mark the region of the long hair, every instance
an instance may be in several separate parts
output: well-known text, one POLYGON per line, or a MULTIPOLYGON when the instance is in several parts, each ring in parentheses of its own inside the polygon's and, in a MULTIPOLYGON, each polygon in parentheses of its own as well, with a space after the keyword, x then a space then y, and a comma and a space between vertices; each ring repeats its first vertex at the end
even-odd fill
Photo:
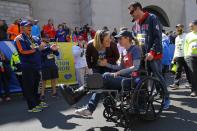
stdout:
POLYGON ((97 51, 98 51, 102 50, 103 46, 103 43, 102 45, 104 38, 109 35, 110 35, 110 32, 109 31, 99 30, 98 30, 95 35, 94 39, 93 44, 97 51))

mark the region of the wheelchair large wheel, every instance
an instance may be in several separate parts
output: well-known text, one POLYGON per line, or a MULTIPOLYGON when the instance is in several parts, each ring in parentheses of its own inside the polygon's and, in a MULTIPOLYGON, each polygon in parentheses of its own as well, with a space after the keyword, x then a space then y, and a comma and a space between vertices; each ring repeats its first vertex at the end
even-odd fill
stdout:
POLYGON ((135 89, 134 93, 135 93, 134 101, 137 112, 142 116, 142 119, 147 120, 154 120, 158 118, 162 112, 163 111, 164 101, 165 92, 164 94, 164 88, 161 82, 157 79, 153 77, 146 77, 140 81, 135 89))

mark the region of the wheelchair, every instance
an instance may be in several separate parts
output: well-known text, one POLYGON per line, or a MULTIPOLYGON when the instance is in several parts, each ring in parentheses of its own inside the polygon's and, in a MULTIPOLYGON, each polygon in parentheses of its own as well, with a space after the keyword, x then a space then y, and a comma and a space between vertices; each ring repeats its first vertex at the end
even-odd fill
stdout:
POLYGON ((127 78, 123 79, 121 83, 121 90, 113 90, 103 89, 103 82, 102 75, 98 74, 87 75, 85 78, 86 83, 85 84, 86 90, 90 92, 103 93, 105 92, 105 96, 103 100, 104 109, 103 114, 104 118, 106 118, 106 120, 110 122, 114 122, 117 126, 122 126, 120 127, 128 128, 132 126, 134 118, 141 118, 141 119, 150 121, 155 120, 159 118, 163 110, 164 104, 164 99, 165 95, 164 88, 161 82, 156 78, 152 76, 149 76, 147 72, 145 71, 138 71, 138 75, 137 77, 127 78), (125 87, 125 83, 126 81, 130 81, 131 83, 131 87, 125 87))

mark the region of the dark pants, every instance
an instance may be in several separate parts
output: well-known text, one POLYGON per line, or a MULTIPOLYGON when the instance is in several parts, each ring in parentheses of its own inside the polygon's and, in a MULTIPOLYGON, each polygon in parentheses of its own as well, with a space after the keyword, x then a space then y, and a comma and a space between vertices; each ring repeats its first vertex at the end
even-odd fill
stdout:
POLYGON ((162 74, 165 79, 165 75, 169 70, 169 65, 162 65, 162 74))
POLYGON ((192 92, 197 92, 197 57, 187 57, 186 60, 187 64, 189 68, 189 72, 191 73, 191 78, 192 92))
POLYGON ((1 93, 1 87, 4 91, 5 97, 9 97, 10 95, 9 86, 8 88, 9 84, 9 81, 6 76, 5 73, 1 73, 0 76, 0 97, 2 97, 2 93, 1 95, 2 91, 1 93))
POLYGON ((181 77, 183 66, 184 68, 188 82, 190 83, 188 84, 191 84, 191 80, 189 68, 184 58, 185 57, 177 57, 176 60, 177 70, 174 83, 175 84, 179 86, 179 84, 181 77))
POLYGON ((167 85, 165 79, 162 74, 162 64, 161 60, 152 60, 154 61, 149 61, 147 64, 148 68, 148 72, 151 73, 153 73, 153 76, 159 79, 163 85, 164 89, 166 99, 167 98, 169 98, 169 91, 168 93, 167 85))
POLYGON ((30 109, 31 109, 40 104, 40 98, 38 92, 39 85, 40 79, 40 71, 36 69, 30 68, 23 68, 22 71, 22 75, 23 89, 24 97, 26 98, 29 110, 30 109))

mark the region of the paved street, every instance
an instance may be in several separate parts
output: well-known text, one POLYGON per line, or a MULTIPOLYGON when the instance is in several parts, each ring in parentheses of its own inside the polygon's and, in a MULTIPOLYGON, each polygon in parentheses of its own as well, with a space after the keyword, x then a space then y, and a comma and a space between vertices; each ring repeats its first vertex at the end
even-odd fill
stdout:
MULTIPOLYGON (((43 112, 35 114, 27 113, 25 109, 26 108, 26 104, 22 97, 23 96, 15 96, 12 102, 8 103, 0 103, 0 131, 44 131, 48 130, 55 131, 67 130, 76 131, 119 131, 117 130, 123 131, 123 128, 116 127, 113 123, 106 122, 102 115, 103 107, 101 103, 98 108, 94 114, 92 119, 86 118, 81 117, 74 114, 74 108, 68 106, 65 101, 61 98, 57 99, 54 99, 49 96, 50 92, 48 92, 47 100, 50 105, 50 107, 43 112)), ((164 111, 160 119, 152 122, 148 122, 136 120, 136 124, 133 127, 135 131, 197 131, 197 98, 193 98, 189 97, 190 90, 185 88, 184 86, 181 86, 181 89, 177 91, 170 91, 171 95, 172 105, 168 111, 164 111)), ((80 107, 86 104, 89 97, 90 96, 86 96, 81 102, 76 105, 80 107)), ((171 83, 172 78, 168 80, 168 83, 171 83)))

